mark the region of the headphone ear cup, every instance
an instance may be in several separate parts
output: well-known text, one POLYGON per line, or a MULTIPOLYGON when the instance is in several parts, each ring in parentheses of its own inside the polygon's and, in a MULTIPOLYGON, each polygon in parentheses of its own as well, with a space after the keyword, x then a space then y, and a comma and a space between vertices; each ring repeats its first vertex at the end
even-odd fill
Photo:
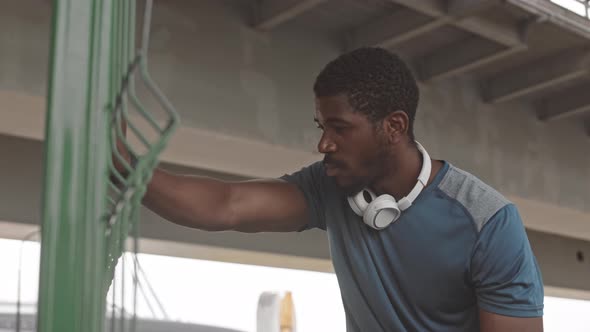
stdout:
POLYGON ((380 196, 371 202, 365 211, 363 218, 363 221, 369 226, 377 230, 382 229, 398 219, 401 214, 401 211, 394 197, 385 194, 380 196))
POLYGON ((370 203, 376 199, 376 195, 371 191, 367 189, 364 189, 352 197, 348 197, 348 202, 353 211, 359 216, 363 217, 366 210, 370 203), (368 197, 370 200, 367 200, 368 197))
POLYGON ((357 215, 362 217, 364 212, 357 203, 354 197, 348 197, 348 202, 351 208, 354 212, 357 215))

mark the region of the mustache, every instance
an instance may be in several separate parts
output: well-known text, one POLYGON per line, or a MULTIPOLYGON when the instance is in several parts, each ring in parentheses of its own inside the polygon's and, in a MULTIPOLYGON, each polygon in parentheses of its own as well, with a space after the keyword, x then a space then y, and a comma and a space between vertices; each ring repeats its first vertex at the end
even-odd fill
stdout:
POLYGON ((345 163, 344 162, 333 158, 332 156, 328 155, 324 155, 323 162, 325 164, 329 164, 334 166, 337 167, 343 168, 345 165, 345 163))

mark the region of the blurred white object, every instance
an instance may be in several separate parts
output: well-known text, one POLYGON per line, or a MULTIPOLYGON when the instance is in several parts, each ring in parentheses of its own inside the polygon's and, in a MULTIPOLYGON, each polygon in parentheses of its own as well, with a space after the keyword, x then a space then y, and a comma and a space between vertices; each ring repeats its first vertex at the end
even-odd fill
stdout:
POLYGON ((257 310, 257 332, 296 332, 295 315, 291 291, 286 292, 263 292, 259 298, 257 310))

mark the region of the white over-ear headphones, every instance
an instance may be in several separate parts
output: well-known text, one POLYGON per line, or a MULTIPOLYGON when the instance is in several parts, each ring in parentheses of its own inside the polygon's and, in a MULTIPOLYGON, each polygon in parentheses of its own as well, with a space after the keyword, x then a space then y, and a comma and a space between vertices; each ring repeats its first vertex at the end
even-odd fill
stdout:
POLYGON ((349 204, 355 213, 363 218, 364 223, 373 228, 378 230, 386 227, 398 219, 403 211, 410 207, 423 189, 426 186, 431 173, 431 161, 427 152, 420 143, 416 142, 418 149, 422 154, 423 158, 422 168, 416 184, 409 194, 397 202, 393 196, 386 194, 381 195, 378 197, 371 191, 367 188, 361 191, 355 195, 348 198, 349 204))

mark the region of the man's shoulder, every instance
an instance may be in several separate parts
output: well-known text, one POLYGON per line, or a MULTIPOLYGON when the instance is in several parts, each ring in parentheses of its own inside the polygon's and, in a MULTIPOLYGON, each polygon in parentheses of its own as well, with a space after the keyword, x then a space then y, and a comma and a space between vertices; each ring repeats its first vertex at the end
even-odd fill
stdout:
POLYGON ((280 177, 279 179, 295 184, 305 191, 312 191, 317 195, 324 195, 325 193, 329 193, 335 190, 334 187, 333 179, 327 176, 325 167, 322 161, 316 161, 301 167, 301 168, 291 173, 287 173, 280 177))
POLYGON ((453 165, 449 165, 448 169, 443 178, 438 185, 438 189, 445 193, 449 197, 454 200, 464 208, 470 215, 478 231, 480 231, 487 222, 500 210, 511 203, 503 194, 471 173, 453 165))
POLYGON ((317 161, 299 167, 299 168, 287 173, 283 174, 280 178, 287 181, 296 179, 302 177, 308 177, 316 179, 322 178, 326 177, 325 169, 323 164, 321 161, 317 161))

